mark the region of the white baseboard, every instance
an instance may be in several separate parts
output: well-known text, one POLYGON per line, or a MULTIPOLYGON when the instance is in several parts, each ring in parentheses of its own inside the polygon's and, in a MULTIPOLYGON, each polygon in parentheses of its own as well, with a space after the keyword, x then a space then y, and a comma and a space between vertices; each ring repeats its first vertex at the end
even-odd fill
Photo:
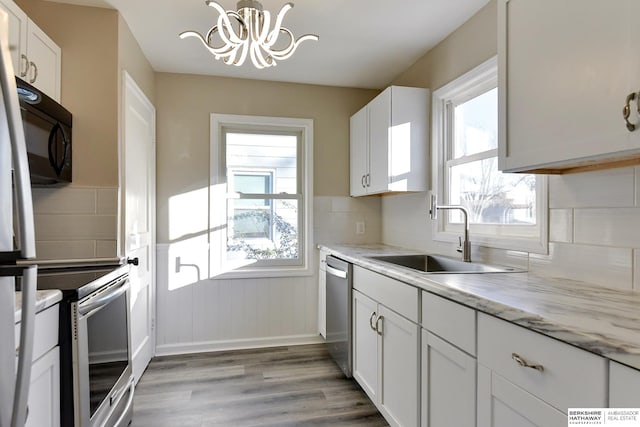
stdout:
POLYGON ((324 343, 324 340, 318 335, 296 335, 294 336, 285 336, 258 338, 216 341, 159 345, 156 348, 156 356, 161 356, 220 351, 284 346, 314 344, 324 343))

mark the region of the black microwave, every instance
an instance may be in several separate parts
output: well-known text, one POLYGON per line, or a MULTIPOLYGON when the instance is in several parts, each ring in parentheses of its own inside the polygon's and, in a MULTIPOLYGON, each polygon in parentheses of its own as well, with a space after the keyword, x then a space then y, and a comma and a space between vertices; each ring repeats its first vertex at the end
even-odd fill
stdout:
POLYGON ((39 90, 16 76, 16 82, 25 135, 27 154, 32 185, 46 185, 72 182, 72 114, 61 105, 39 90))

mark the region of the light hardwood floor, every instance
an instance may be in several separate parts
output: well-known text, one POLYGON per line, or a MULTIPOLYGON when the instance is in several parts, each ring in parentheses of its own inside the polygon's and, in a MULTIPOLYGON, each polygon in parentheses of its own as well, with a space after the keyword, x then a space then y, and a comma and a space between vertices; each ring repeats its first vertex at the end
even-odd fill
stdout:
POLYGON ((135 389, 133 427, 273 426, 315 425, 328 426, 388 426, 386 422, 354 380, 345 378, 321 344, 249 350, 231 351, 154 358, 135 389))

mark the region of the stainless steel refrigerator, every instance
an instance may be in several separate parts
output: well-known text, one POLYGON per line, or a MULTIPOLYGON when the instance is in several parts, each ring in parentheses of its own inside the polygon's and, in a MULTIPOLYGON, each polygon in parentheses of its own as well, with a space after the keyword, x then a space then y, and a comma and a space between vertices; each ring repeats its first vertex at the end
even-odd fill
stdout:
POLYGON ((0 10, 0 90, 1 94, 0 111, 0 427, 24 427, 26 416, 32 358, 35 315, 36 266, 17 266, 28 264, 25 260, 35 259, 35 245, 32 200, 24 133, 8 41, 8 16, 0 10), (21 282, 22 300, 19 341, 15 335, 15 288, 17 280, 21 282))

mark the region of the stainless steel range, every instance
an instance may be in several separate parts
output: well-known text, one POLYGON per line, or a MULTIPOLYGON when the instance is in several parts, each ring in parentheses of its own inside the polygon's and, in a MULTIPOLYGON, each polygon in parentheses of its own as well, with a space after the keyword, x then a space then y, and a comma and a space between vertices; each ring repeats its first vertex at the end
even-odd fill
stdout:
POLYGON ((134 387, 131 360, 129 316, 129 285, 127 265, 103 265, 43 269, 38 277, 38 289, 60 289, 63 293, 63 302, 60 308, 61 397, 61 423, 62 427, 95 426, 127 426, 131 423, 134 387))

